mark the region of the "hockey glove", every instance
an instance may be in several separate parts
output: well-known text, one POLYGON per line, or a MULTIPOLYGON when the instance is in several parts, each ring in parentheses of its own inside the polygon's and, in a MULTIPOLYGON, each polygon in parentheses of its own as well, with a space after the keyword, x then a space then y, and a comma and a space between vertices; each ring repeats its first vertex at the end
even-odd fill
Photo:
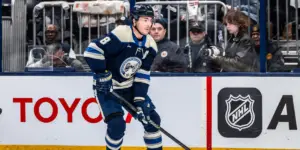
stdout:
POLYGON ((148 124, 149 119, 150 121, 150 116, 149 116, 151 108, 150 110, 150 104, 144 101, 138 101, 140 102, 135 102, 135 104, 137 107, 137 116, 138 120, 145 124, 148 124))
POLYGON ((110 92, 111 92, 112 88, 112 75, 110 71, 106 71, 105 73, 101 73, 95 74, 93 76, 93 89, 102 94, 106 94, 110 92))

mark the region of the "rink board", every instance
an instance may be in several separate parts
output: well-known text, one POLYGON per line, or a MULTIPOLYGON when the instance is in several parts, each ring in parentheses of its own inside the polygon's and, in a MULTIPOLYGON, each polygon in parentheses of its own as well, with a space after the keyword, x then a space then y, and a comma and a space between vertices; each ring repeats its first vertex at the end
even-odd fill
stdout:
MULTIPOLYGON (((35 76, 2 76, 0 79, 0 91, 7 91, 1 94, 0 107, 4 109, 0 117, 0 144, 11 145, 60 145, 93 146, 100 146, 105 145, 106 125, 101 117, 98 106, 93 100, 92 77, 88 76, 82 77, 65 77, 53 76, 49 77, 35 76), (66 108, 74 106, 75 110, 66 112, 66 108), (19 86, 12 85, 12 83, 19 83, 19 86), (30 134, 30 138, 25 136, 30 134)), ((152 79, 152 84, 149 90, 149 94, 155 105, 161 117, 163 127, 174 136, 191 147, 205 147, 205 117, 202 113, 202 105, 205 109, 205 93, 203 93, 205 86, 205 78, 190 77, 183 79, 187 82, 179 82, 182 86, 175 89, 168 87, 178 83, 178 77, 162 77, 152 79), (184 90, 192 83, 196 83, 197 87, 188 91, 184 90), (185 116, 192 116, 197 115, 197 120, 185 116), (193 104, 188 107, 182 108, 187 103, 193 104), (181 126, 187 129, 178 130, 181 126), (191 109, 188 111, 182 111, 182 109, 191 109), (166 90, 154 90, 162 88, 166 90), (163 107, 168 105, 168 108, 163 107)), ((126 146, 145 146, 143 138, 144 134, 142 125, 137 121, 130 117, 125 110, 126 128, 123 145, 126 146)), ((164 146, 174 147, 178 145, 163 135, 164 142, 164 146)))
MULTIPOLYGON (((299 128, 300 120, 300 78, 295 76, 290 77, 252 76, 237 77, 233 76, 218 76, 214 77, 196 76, 177 76, 161 77, 157 76, 152 78, 149 94, 162 118, 162 127, 194 150, 210 149, 219 150, 255 150, 266 149, 270 150, 281 149, 300 149, 300 132, 299 128), (236 99, 230 101, 230 95, 236 99), (287 106, 290 110, 294 111, 286 111, 287 106), (239 94, 241 98, 236 98, 239 94)), ((0 89, 1 93, 0 108, 4 109, 0 117, 0 150, 13 150, 17 149, 24 150, 49 150, 53 149, 83 150, 104 149, 106 128, 92 92, 92 76, 0 76, 0 89), (73 110, 69 109, 74 105, 73 110)), ((145 149, 143 139, 143 129, 139 122, 134 120, 125 110, 125 118, 127 127, 122 150, 140 150, 145 149)), ((173 150, 182 149, 163 134, 164 150, 173 150)))
POLYGON ((231 148, 236 147, 261 148, 281 148, 300 149, 300 127, 300 77, 212 77, 212 136, 212 143, 213 147, 227 147, 231 148), (243 111, 243 108, 249 108, 247 115, 235 118, 237 123, 233 123, 232 119, 233 113, 235 108, 228 107, 238 107, 233 105, 239 105, 239 110, 243 111), (230 98, 230 95, 236 97, 240 95, 241 98, 234 102, 234 98, 230 98), (252 107, 246 104, 252 104, 252 107), (240 104, 245 102, 245 105, 240 104), (240 125, 246 125, 243 127, 240 125))
MULTIPOLYGON (((0 146, 0 150, 106 150, 106 147, 102 146, 76 146, 78 147, 72 146, 35 146, 33 145, 29 146, 21 145, 15 146, 8 145, 4 146, 0 146)), ((212 148, 212 150, 284 150, 282 149, 270 149, 252 148, 212 148)), ((122 150, 147 150, 146 147, 122 147, 122 150)), ((181 150, 184 148, 174 147, 165 147, 162 149, 167 150, 181 150)), ((207 148, 191 148, 191 150, 207 150, 207 148)), ((298 149, 285 149, 288 150, 300 150, 298 149)))

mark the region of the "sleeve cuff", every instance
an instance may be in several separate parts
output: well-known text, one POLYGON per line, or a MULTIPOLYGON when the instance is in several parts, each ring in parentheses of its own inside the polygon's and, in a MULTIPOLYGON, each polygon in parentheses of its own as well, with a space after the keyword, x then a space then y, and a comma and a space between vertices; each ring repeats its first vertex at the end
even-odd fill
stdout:
POLYGON ((134 102, 141 102, 145 100, 145 98, 143 97, 134 97, 134 102))

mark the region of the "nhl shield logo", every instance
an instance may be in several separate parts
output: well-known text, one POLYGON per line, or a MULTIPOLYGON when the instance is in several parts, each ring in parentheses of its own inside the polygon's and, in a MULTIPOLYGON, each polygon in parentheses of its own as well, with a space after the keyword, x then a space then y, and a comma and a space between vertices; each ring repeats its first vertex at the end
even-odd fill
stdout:
POLYGON ((245 97, 239 95, 236 97, 230 94, 229 98, 225 101, 227 107, 225 115, 225 119, 227 123, 230 127, 238 130, 241 131, 248 128, 252 126, 255 120, 255 114, 253 108, 254 104, 254 100, 251 99, 250 95, 248 95, 245 97))

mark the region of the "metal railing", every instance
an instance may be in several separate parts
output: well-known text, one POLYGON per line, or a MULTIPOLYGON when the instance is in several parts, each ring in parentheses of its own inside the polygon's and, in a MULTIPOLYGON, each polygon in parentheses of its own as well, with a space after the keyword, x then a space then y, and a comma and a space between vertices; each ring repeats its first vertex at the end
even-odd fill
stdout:
MULTIPOLYGON (((299 26, 298 9, 294 9, 299 7, 298 0, 293 1, 292 5, 290 1, 270 0, 261 0, 257 3, 263 2, 267 4, 262 7, 260 11, 257 23, 261 24, 265 23, 259 18, 266 18, 267 31, 263 29, 260 30, 261 35, 266 32, 267 36, 267 41, 280 47, 280 49, 285 60, 285 64, 288 66, 298 67, 300 55, 299 48, 299 26)), ((82 27, 82 13, 73 12, 74 3, 68 3, 64 1, 57 1, 55 2, 42 2, 35 6, 32 13, 33 15, 33 43, 34 47, 37 43, 37 28, 36 24, 38 20, 38 13, 40 13, 42 25, 41 31, 43 34, 41 37, 41 43, 45 43, 45 28, 47 19, 45 18, 46 12, 46 8, 50 8, 52 16, 51 23, 55 23, 55 15, 57 15, 55 7, 60 7, 61 14, 59 15, 60 23, 60 38, 61 42, 64 42, 66 34, 68 34, 70 38, 70 46, 74 49, 78 49, 77 54, 82 54, 84 50, 84 41, 89 42, 94 38, 98 38, 102 35, 109 32, 113 28, 108 24, 101 26, 98 24, 103 16, 107 20, 111 17, 117 17, 115 16, 107 16, 92 14, 83 14, 88 15, 88 21, 89 19, 88 27, 82 27), (91 27, 91 22, 92 18, 96 18, 97 23, 97 27, 91 27), (78 28, 74 26, 74 20, 78 24, 78 28), (87 37, 82 36, 87 33, 87 37), (67 28, 63 27, 69 24, 67 28), (66 29, 71 32, 65 32, 66 29), (75 16, 80 19, 76 20, 75 16), (75 32, 78 33, 75 37, 75 32)), ((181 37, 180 32, 182 21, 180 17, 181 7, 188 7, 188 1, 147 1, 145 2, 138 2, 137 4, 159 5, 166 6, 170 6, 179 11, 172 12, 172 9, 168 9, 165 17, 168 21, 167 28, 167 37, 172 39, 172 34, 176 34, 175 43, 180 44, 181 37), (176 31, 171 30, 174 20, 176 25, 176 31), (176 19, 172 19, 171 13, 176 13, 176 19)), ((19 46, 13 46, 14 37, 18 36, 17 31, 13 31, 13 35, 2 35, 2 39, 7 39, 2 42, 2 56, 5 56, 2 66, 4 71, 19 71, 20 67, 16 67, 16 65, 8 65, 14 61, 6 60, 13 57, 17 59, 21 56, 14 57, 14 56, 22 54, 23 58, 25 50, 13 54, 13 51, 8 51, 3 49, 3 45, 13 48, 19 46)), ((248 4, 249 7, 253 0, 234 0, 210 1, 211 0, 204 1, 200 0, 199 5, 203 6, 205 14, 209 13, 208 7, 212 6, 215 8, 213 13, 215 18, 217 18, 217 6, 223 7, 226 14, 228 2, 238 7, 242 5, 248 4)), ((185 37, 188 37, 189 17, 188 10, 186 14, 185 27, 186 25, 185 37)), ((217 42, 217 22, 214 22, 214 37, 213 41, 217 42)), ((227 36, 226 27, 224 27, 224 44, 227 45, 227 36)), ((206 29, 207 31, 209 25, 207 17, 204 20, 206 29)), ((15 61, 18 65, 26 63, 22 61, 23 62, 15 61)), ((12 15, 12 20, 15 20, 16 16, 12 15)), ((189 43, 189 38, 186 38, 185 42, 189 43)), ((268 50, 263 48, 264 52, 268 50)), ((268 43, 260 43, 264 45, 268 43)), ((250 12, 247 13, 250 17, 250 12)), ((248 29, 251 33, 251 28, 248 29)), ((16 26, 15 24, 10 27, 16 26)))
MULTIPOLYGON (((69 10, 69 3, 68 3, 64 1, 57 1, 55 2, 42 2, 35 6, 33 10, 33 45, 35 46, 37 41, 36 40, 37 33, 36 28, 36 23, 37 11, 42 10, 43 12, 43 17, 42 15, 43 22, 42 26, 43 30, 43 43, 45 43, 45 39, 46 17, 46 12, 45 7, 52 7, 52 24, 54 24, 55 18, 54 20, 55 14, 54 6, 60 6, 61 8, 61 16, 60 14, 61 20, 61 41, 63 44, 64 36, 64 27, 63 29, 64 23, 64 19, 63 10, 69 10)), ((71 28, 70 37, 72 37, 72 26, 71 28)), ((70 9, 71 11, 73 10, 71 9, 70 9)), ((70 21, 72 21, 71 18, 70 21)))
MULTIPOLYGON (((33 45, 35 46, 37 43, 37 34, 36 21, 37 13, 42 10, 43 14, 42 13, 43 22, 42 20, 43 32, 43 43, 45 43, 45 37, 46 19, 45 21, 46 15, 46 8, 52 8, 52 18, 51 20, 53 25, 55 22, 55 11, 54 7, 59 7, 61 8, 60 15, 60 20, 61 18, 60 25, 60 29, 61 41, 63 44, 64 40, 64 36, 65 28, 62 27, 64 27, 66 23, 65 18, 66 18, 64 14, 65 13, 69 14, 69 22, 70 26, 69 30, 70 30, 69 34, 70 38, 70 44, 71 48, 74 48, 73 38, 74 38, 73 32, 74 30, 73 26, 74 24, 74 19, 76 19, 73 15, 78 15, 77 19, 78 18, 77 22, 79 27, 79 33, 78 37, 74 37, 79 40, 78 43, 78 53, 76 54, 83 54, 84 49, 83 48, 82 41, 83 43, 82 35, 83 37, 82 29, 83 31, 82 16, 87 14, 88 18, 88 42, 91 42, 92 35, 91 30, 91 18, 92 16, 96 16, 97 24, 97 38, 104 34, 101 33, 100 24, 100 17, 105 17, 107 22, 109 18, 109 17, 113 16, 114 17, 120 17, 117 15, 109 15, 103 16, 102 14, 98 14, 86 13, 85 14, 73 12, 74 3, 70 3, 63 1, 57 1, 55 2, 42 2, 35 6, 33 10, 33 45)), ((109 23, 105 23, 107 24, 105 28, 107 34, 109 31, 109 23)))
MULTIPOLYGON (((166 5, 171 6, 169 5, 176 6, 177 18, 176 17, 177 25, 177 38, 176 42, 179 46, 180 35, 179 37, 180 23, 180 6, 185 6, 186 9, 190 1, 158 1, 160 2, 154 1, 147 1, 145 2, 139 2, 136 4, 145 5, 166 5)), ((214 38, 215 46, 217 43, 217 30, 218 32, 217 26, 217 22, 216 17, 217 19, 217 5, 221 5, 224 10, 225 15, 227 11, 227 9, 226 5, 222 2, 218 1, 202 1, 200 0, 198 5, 205 5, 204 10, 205 8, 205 14, 209 14, 208 13, 207 5, 214 5, 214 28, 215 26, 214 38)), ((172 10, 168 9, 167 16, 167 24, 168 22, 167 28, 168 34, 167 36, 169 40, 170 38, 171 29, 170 31, 171 18, 170 15, 171 11, 172 10)), ((185 17, 189 19, 186 19, 186 37, 189 37, 189 21, 190 23, 189 15, 188 11, 186 11, 186 15, 185 17)), ((224 29, 224 31, 225 39, 224 41, 226 46, 227 42, 227 30, 225 26, 224 29)), ((205 27, 207 33, 208 25, 208 17, 205 17, 205 27)), ((189 43, 189 38, 186 38, 186 43, 189 43)))
MULTIPOLYGON (((73 49, 73 23, 74 19, 73 15, 78 15, 79 31, 79 36, 77 37, 79 46, 78 54, 83 54, 82 37, 82 20, 79 20, 83 17, 81 13, 74 13, 72 10, 74 3, 69 3, 62 1, 58 1, 56 2, 42 2, 35 6, 33 10, 33 45, 35 46, 37 43, 37 37, 36 18, 39 11, 42 11, 42 15, 43 21, 42 20, 43 32, 43 43, 45 43, 45 39, 46 15, 46 8, 52 8, 52 23, 53 25, 55 20, 54 18, 55 12, 54 7, 61 7, 60 16, 61 21, 60 22, 61 42, 64 43, 64 29, 63 27, 65 23, 65 16, 62 14, 66 12, 70 15, 70 41, 70 45, 73 49)), ((177 10, 177 18, 175 19, 177 22, 177 34, 176 41, 178 45, 180 38, 179 32, 180 28, 180 7, 187 7, 189 1, 172 1, 172 6, 176 5, 177 10)), ((97 30, 97 38, 99 38, 101 34, 99 25, 100 17, 103 17, 103 15, 95 14, 83 14, 88 16, 89 21, 88 26, 88 42, 92 41, 91 40, 91 17, 96 15, 97 25, 98 23, 97 30)), ((205 10, 207 14, 207 5, 213 5, 215 6, 219 5, 223 8, 226 14, 227 9, 225 4, 219 1, 199 1, 199 5, 205 5, 205 10)), ((155 5, 168 5, 171 3, 168 1, 161 2, 154 1, 150 2, 140 2, 136 4, 155 5)), ((168 37, 170 40, 170 33, 175 31, 170 31, 170 25, 171 19, 170 14, 170 10, 169 8, 167 17, 168 23, 168 37)), ((214 37, 213 41, 217 44, 217 30, 218 32, 217 26, 217 22, 218 21, 214 20, 214 37)), ((186 37, 189 37, 189 33, 188 30, 190 22, 188 18, 186 21, 186 37)), ((226 27, 223 28, 225 35, 224 41, 226 46, 227 39, 226 41, 227 37, 226 27)), ((204 21, 206 29, 207 31, 208 25, 208 21, 207 16, 204 21)), ((108 23, 105 28, 107 33, 110 32, 108 23)), ((217 10, 216 8, 214 14, 215 14, 214 18, 217 18, 217 10)), ((189 18, 188 10, 185 17, 189 18)), ((105 16, 107 21, 111 16, 105 16)), ((189 38, 186 38, 186 43, 189 43, 189 38)), ((119 17, 121 16, 113 15, 112 17, 119 17)), ((126 10, 123 16, 126 16, 126 10)))
POLYGON ((268 37, 267 37, 269 41, 278 46, 281 50, 285 60, 285 65, 288 66, 293 67, 297 67, 299 64, 300 57, 299 46, 299 17, 298 10, 297 8, 299 7, 298 0, 294 0, 293 4, 292 1, 283 1, 277 0, 275 1, 267 0, 268 5, 267 6, 267 23, 269 27, 269 29, 267 33, 268 37), (276 26, 275 30, 270 27, 272 27, 276 26), (271 14, 276 14, 275 17, 271 14), (274 6, 276 10, 274 13, 274 8, 274 6), (275 36, 272 35, 275 34, 275 36))

